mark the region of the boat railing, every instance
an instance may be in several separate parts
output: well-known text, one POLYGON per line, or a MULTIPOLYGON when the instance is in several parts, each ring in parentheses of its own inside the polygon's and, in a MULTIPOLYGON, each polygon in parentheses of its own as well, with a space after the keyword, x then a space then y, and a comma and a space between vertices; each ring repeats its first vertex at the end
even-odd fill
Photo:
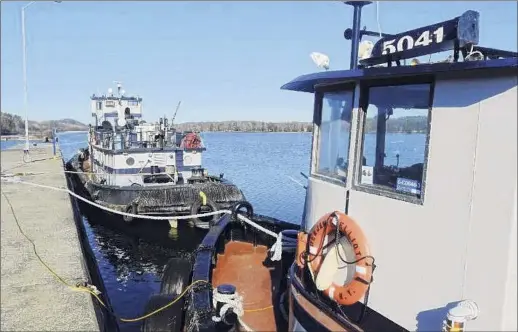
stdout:
POLYGON ((96 131, 91 134, 93 137, 92 144, 99 146, 104 149, 119 150, 123 149, 148 148, 173 148, 181 150, 190 151, 194 150, 202 152, 206 149, 205 145, 201 136, 196 134, 195 140, 198 140, 193 143, 193 136, 188 136, 193 133, 177 133, 180 135, 171 135, 169 138, 168 135, 162 139, 151 138, 142 140, 137 139, 137 133, 133 132, 128 132, 96 131))

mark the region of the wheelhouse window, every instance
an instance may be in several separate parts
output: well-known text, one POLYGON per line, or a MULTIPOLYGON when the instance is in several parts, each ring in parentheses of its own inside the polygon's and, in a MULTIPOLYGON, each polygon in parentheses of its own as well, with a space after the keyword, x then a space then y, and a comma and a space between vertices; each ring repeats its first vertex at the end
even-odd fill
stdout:
POLYGON ((323 94, 318 140, 318 150, 316 164, 316 174, 336 180, 345 182, 346 178, 347 165, 350 136, 351 118, 353 99, 353 95, 352 91, 342 91, 338 92, 328 92, 323 94))
POLYGON ((97 101, 96 104, 96 109, 98 110, 102 110, 102 101, 97 101))
POLYGON ((429 115, 432 101, 431 92, 431 84, 411 84, 392 86, 384 86, 370 87, 366 94, 368 101, 363 103, 366 114, 364 125, 362 165, 359 174, 359 181, 360 185, 377 187, 377 189, 388 190, 399 194, 408 195, 420 199, 422 194, 423 173, 427 150, 427 139, 429 131, 429 115))

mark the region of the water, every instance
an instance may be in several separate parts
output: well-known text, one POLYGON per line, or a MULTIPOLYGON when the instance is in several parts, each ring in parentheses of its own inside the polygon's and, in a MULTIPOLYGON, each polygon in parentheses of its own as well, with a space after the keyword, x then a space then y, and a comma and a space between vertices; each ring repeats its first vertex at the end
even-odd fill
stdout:
MULTIPOLYGON (((15 146, 20 145, 22 148, 23 149, 25 142, 26 141, 18 140, 10 140, 6 141, 0 141, 0 150, 4 150, 9 149, 15 146)), ((30 140, 31 146, 34 144, 42 143, 42 141, 38 141, 30 140)))
MULTIPOLYGON (((295 180, 303 184, 307 183, 299 172, 309 173, 311 133, 203 133, 203 137, 207 150, 203 156, 203 164, 211 174, 223 173, 243 191, 248 201, 252 203, 256 212, 295 223, 300 223, 304 201, 305 191, 295 180)), ((85 208, 84 222, 90 243, 96 256, 104 283, 114 311, 126 318, 133 318, 141 315, 150 295, 159 291, 161 272, 169 257, 179 254, 180 247, 187 251, 193 251, 205 232, 180 225, 178 230, 169 230, 167 223, 156 223, 153 227, 140 225, 132 228, 131 234, 114 224, 109 228, 103 225, 85 208)), ((395 154, 400 153, 400 166, 406 166, 423 160, 418 154, 424 143, 424 135, 390 134, 386 138, 387 148, 387 161, 395 165, 395 154), (417 155, 417 159, 407 157, 417 155)), ((81 148, 87 146, 87 133, 64 133, 59 136, 63 157, 68 160, 81 148)), ((140 323, 121 323, 121 331, 126 332, 140 331, 140 323)), ((366 146, 366 154, 367 160, 372 152, 373 135, 368 134, 366 146)))

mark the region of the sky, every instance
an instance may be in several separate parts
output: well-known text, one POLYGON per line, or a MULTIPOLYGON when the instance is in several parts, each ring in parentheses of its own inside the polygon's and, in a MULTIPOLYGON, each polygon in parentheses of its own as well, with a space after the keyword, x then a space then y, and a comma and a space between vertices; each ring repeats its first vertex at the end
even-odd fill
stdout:
MULTIPOLYGON (((28 109, 30 119, 37 120, 71 118, 87 123, 91 120, 89 98, 94 93, 106 93, 109 87, 114 87, 113 81, 121 81, 127 95, 140 95, 144 100, 144 118, 151 122, 162 116, 172 117, 178 101, 183 101, 175 122, 198 121, 250 120, 269 121, 312 121, 312 94, 279 90, 280 86, 300 75, 319 71, 308 55, 315 51, 329 55, 331 69, 347 69, 349 65, 350 42, 343 38, 343 31, 352 25, 352 8, 338 1, 291 2, 263 1, 208 2, 98 1, 64 1, 60 3, 39 0, 26 10, 28 109)), ((381 32, 396 33, 451 19, 470 9, 480 12, 480 46, 517 51, 517 1, 380 1, 378 15, 381 32)), ((1 1, 1 111, 24 116, 21 26, 20 9, 29 2, 1 1)), ((366 25, 369 30, 378 31, 376 6, 374 2, 362 11, 362 26, 366 25)))

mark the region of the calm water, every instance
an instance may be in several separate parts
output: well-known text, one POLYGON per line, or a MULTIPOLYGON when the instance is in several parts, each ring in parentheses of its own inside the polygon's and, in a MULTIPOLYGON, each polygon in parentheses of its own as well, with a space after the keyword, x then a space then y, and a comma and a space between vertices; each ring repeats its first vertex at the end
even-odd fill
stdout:
MULTIPOLYGON (((308 173, 309 168, 311 133, 204 133, 203 138, 208 149, 203 156, 203 164, 211 174, 224 173, 226 177, 240 187, 257 212, 295 223, 300 223, 305 193, 303 188, 295 182, 306 183, 300 172, 308 173)), ((138 225, 130 231, 112 223, 108 228, 85 208, 84 213, 84 221, 90 243, 96 256, 106 288, 115 312, 126 318, 131 318, 141 315, 149 296, 159 291, 161 272, 169 257, 194 250, 204 233, 189 227, 181 227, 177 230, 169 230, 167 223, 158 223, 151 226, 138 225)), ((408 158, 408 154, 418 154, 424 140, 424 135, 391 134, 387 136, 387 162, 395 163, 396 152, 400 154, 400 165, 408 165, 423 160, 408 158)), ((66 133, 59 135, 63 156, 68 160, 80 148, 86 146, 87 138, 86 133, 66 133)), ((121 323, 121 332, 139 331, 140 323, 121 323)), ((373 137, 367 137, 366 159, 372 151, 373 137)))

